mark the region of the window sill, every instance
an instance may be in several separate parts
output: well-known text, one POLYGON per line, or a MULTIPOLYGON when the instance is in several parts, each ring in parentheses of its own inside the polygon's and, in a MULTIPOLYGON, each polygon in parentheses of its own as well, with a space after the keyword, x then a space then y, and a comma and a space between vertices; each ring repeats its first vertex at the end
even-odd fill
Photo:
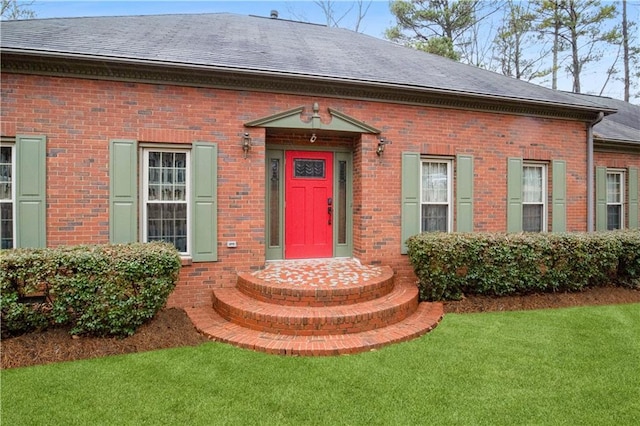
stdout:
POLYGON ((190 266, 193 264, 193 260, 192 257, 188 256, 181 256, 181 266, 190 266))

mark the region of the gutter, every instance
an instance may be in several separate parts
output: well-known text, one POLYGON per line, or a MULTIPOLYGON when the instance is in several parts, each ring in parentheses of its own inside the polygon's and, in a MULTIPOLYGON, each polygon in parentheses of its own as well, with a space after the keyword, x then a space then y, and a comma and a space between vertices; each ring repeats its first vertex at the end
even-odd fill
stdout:
POLYGON ((595 212, 594 191, 595 182, 594 177, 595 170, 594 169, 594 148, 593 127, 601 121, 604 117, 604 112, 600 111, 596 119, 588 123, 587 132, 587 232, 594 232, 595 228, 594 215, 595 212))

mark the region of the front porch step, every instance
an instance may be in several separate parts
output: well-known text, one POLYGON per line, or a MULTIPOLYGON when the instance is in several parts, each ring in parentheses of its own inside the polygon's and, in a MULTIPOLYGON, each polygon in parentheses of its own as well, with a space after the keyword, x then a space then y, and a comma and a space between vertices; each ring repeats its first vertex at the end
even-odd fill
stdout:
POLYGON ((305 277, 295 271, 285 271, 278 267, 275 272, 263 271, 257 274, 238 273, 237 287, 239 291, 257 300, 282 305, 317 307, 341 305, 372 300, 385 296, 391 292, 394 286, 393 271, 389 266, 381 266, 373 269, 365 276, 359 270, 342 271, 342 273, 324 274, 323 281, 319 282, 314 282, 310 285, 304 281, 305 277), (278 285, 274 285, 273 281, 277 281, 278 285))
POLYGON ((231 344, 248 349, 272 354, 300 356, 324 356, 353 354, 377 349, 390 344, 406 341, 416 338, 430 331, 437 326, 443 316, 443 304, 422 302, 412 315, 400 322, 378 329, 350 334, 340 334, 316 336, 289 335, 263 332, 243 327, 225 320, 212 307, 192 308, 187 308, 186 312, 198 330, 214 340, 231 344))
POLYGON ((212 290, 212 307, 186 309, 198 330, 215 340, 258 351, 286 355, 335 355, 361 352, 417 337, 433 329, 443 317, 442 303, 419 303, 418 288, 412 283, 395 283, 393 269, 385 266, 363 265, 353 259, 317 259, 268 263, 264 269, 250 274, 239 273, 235 288, 223 288, 212 290))
POLYGON ((418 305, 418 290, 416 286, 394 286, 390 293, 376 299, 350 304, 315 307, 280 305, 257 300, 241 292, 236 288, 215 289, 213 293, 213 308, 225 319, 239 325, 259 331, 282 334, 305 335, 319 335, 353 333, 361 332, 384 327, 402 321, 415 311, 418 305))

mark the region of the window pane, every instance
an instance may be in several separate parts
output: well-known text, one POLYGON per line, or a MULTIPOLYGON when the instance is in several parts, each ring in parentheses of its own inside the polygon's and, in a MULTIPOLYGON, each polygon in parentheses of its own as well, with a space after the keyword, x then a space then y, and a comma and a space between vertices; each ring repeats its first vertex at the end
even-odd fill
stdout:
POLYGON ((147 206, 147 231, 148 241, 164 241, 174 244, 179 252, 186 252, 187 248, 187 208, 186 203, 149 203, 147 206))
POLYGON ((11 200, 12 196, 11 183, 9 182, 0 182, 0 200, 11 200))
POLYGON ((429 232, 438 231, 447 232, 447 228, 448 218, 447 219, 448 206, 444 205, 422 205, 422 221, 421 232, 429 232))
POLYGON ((158 152, 148 152, 147 174, 148 178, 146 213, 147 241, 164 241, 174 244, 181 253, 187 253, 187 203, 188 195, 187 181, 188 177, 187 168, 187 152, 158 152))
POLYGON ((160 161, 161 153, 159 152, 150 152, 149 155, 149 167, 160 167, 160 161))
POLYGON ((426 162, 422 164, 422 202, 433 202, 448 203, 448 176, 447 163, 436 163, 426 162))
POLYGON ((325 160, 299 159, 294 159, 294 178, 325 178, 325 160))
POLYGON ((6 147, 0 147, 0 163, 3 164, 11 164, 12 160, 12 148, 8 146, 4 146, 6 147))
POLYGON ((175 153, 174 156, 175 164, 174 162, 174 167, 178 169, 185 168, 186 168, 186 153, 175 153))
POLYGON ((346 215, 347 207, 347 165, 346 161, 339 161, 339 175, 338 198, 339 207, 338 216, 338 244, 346 244, 347 228, 347 213, 346 215))
POLYGON ((534 204, 524 204, 523 207, 523 232, 543 232, 543 218, 542 214, 543 210, 543 206, 534 204))
POLYGON ((621 203, 621 173, 607 173, 607 203, 621 203))
POLYGON ((269 209, 270 226, 269 237, 269 245, 272 247, 280 246, 280 168, 280 163, 279 159, 271 159, 270 164, 270 173, 271 171, 269 189, 270 193, 269 202, 270 202, 269 209))
POLYGON ((607 230, 613 230, 622 229, 622 205, 608 205, 607 208, 607 230))
POLYGON ((12 147, 0 147, 0 199, 5 200, 12 200, 12 147))
POLYGON ((161 152, 161 167, 166 168, 168 168, 173 167, 174 161, 174 153, 167 152, 163 152, 162 154, 161 152))
POLYGON ((8 249, 13 248, 13 203, 2 202, 4 203, 0 203, 0 233, 1 237, 0 244, 0 248, 4 249, 8 249))
POLYGON ((543 203, 543 184, 542 167, 523 167, 523 202, 543 203))

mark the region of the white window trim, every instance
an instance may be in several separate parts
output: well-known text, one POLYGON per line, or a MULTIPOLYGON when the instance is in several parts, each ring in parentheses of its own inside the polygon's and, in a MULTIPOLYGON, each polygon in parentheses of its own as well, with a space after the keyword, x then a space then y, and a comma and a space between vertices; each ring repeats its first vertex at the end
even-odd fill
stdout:
POLYGON ((524 205, 538 205, 542 204, 542 228, 540 232, 548 232, 548 167, 547 163, 527 161, 523 161, 523 176, 524 174, 524 168, 529 167, 536 167, 541 168, 542 172, 542 202, 525 202, 523 196, 522 203, 524 205))
POLYGON ((168 148, 164 145, 155 146, 145 145, 142 150, 140 169, 141 187, 140 196, 141 210, 140 219, 141 223, 140 230, 140 241, 144 242, 148 242, 147 216, 148 216, 147 208, 148 196, 148 177, 149 175, 147 165, 150 152, 161 152, 186 153, 186 187, 187 223, 187 252, 180 252, 180 256, 184 258, 191 258, 192 248, 192 222, 191 211, 192 207, 191 192, 191 149, 185 149, 168 148))
POLYGON ((12 203, 12 248, 16 247, 17 224, 16 215, 16 209, 17 205, 16 200, 16 165, 17 163, 15 141, 10 141, 2 140, 0 143, 0 147, 9 147, 11 150, 11 195, 9 200, 5 199, 0 199, 0 203, 12 203))
POLYGON ((607 169, 605 176, 606 203, 607 211, 607 228, 608 226, 608 207, 611 205, 619 205, 621 213, 620 216, 620 229, 625 229, 625 205, 626 195, 625 191, 626 181, 626 170, 620 169, 607 169), (607 179, 610 174, 615 174, 620 176, 620 201, 616 203, 610 203, 608 199, 608 186, 607 179))
POLYGON ((452 177, 453 169, 453 160, 449 158, 433 157, 422 157, 420 163, 419 181, 420 213, 420 221, 419 228, 422 232, 422 205, 447 205, 447 228, 446 232, 452 232, 453 226, 453 175, 452 177), (424 163, 445 163, 447 166, 447 197, 448 201, 447 203, 437 202, 423 202, 422 198, 423 196, 423 179, 422 172, 424 163))

